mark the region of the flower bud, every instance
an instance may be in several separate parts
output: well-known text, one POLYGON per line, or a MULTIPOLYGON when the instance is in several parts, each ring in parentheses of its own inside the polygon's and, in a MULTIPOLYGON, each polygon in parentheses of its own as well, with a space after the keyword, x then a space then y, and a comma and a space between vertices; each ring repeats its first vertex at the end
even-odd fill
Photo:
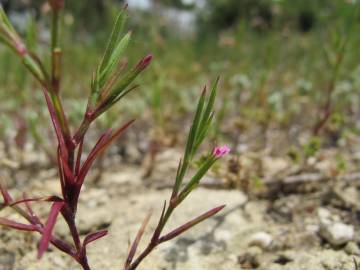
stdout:
POLYGON ((230 150, 229 146, 225 145, 221 146, 216 146, 213 151, 213 156, 217 158, 223 157, 223 156, 227 155, 230 151, 230 150))

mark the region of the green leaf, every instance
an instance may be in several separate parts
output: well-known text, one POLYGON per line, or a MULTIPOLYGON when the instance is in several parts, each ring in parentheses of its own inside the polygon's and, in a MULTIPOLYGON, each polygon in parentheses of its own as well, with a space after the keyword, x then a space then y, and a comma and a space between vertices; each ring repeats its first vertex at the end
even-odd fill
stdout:
POLYGON ((99 78, 100 75, 99 68, 97 68, 93 75, 93 78, 91 84, 91 94, 89 98, 89 102, 88 109, 91 109, 95 107, 97 102, 100 91, 100 87, 98 78, 99 78))
POLYGON ((11 31, 15 32, 15 30, 7 16, 1 4, 0 5, 0 22, 3 22, 11 31))
POLYGON ((128 32, 118 43, 114 49, 111 55, 107 64, 103 69, 100 74, 99 81, 100 86, 104 86, 103 85, 108 78, 111 73, 113 72, 120 60, 129 44, 131 37, 131 32, 128 32))
POLYGON ((42 82, 46 81, 46 77, 43 72, 41 68, 38 64, 30 55, 26 54, 23 58, 23 62, 24 64, 37 79, 42 82))
POLYGON ((219 76, 214 83, 211 90, 209 99, 208 100, 207 104, 199 124, 198 133, 195 144, 194 145, 194 151, 196 151, 203 141, 207 135, 208 131, 210 128, 212 122, 213 116, 213 109, 216 97, 217 92, 217 88, 219 81, 219 76))
POLYGON ((192 178, 189 182, 181 192, 179 196, 179 202, 183 201, 191 192, 193 190, 197 187, 199 183, 202 178, 216 161, 217 160, 213 155, 209 155, 207 159, 202 165, 197 172, 192 178))
POLYGON ((205 88, 198 102, 197 109, 194 118, 193 122, 190 129, 185 148, 184 156, 184 160, 181 166, 178 171, 175 183, 174 190, 177 193, 182 183, 182 181, 187 171, 194 153, 194 149, 193 148, 197 135, 197 131, 199 124, 203 111, 205 100, 205 93, 206 95, 205 88))
POLYGON ((114 25, 108 44, 106 48, 105 53, 100 65, 100 71, 102 72, 107 66, 109 62, 114 50, 117 45, 119 39, 124 27, 127 18, 127 14, 125 9, 123 9, 119 14, 114 25))
POLYGON ((220 78, 218 77, 214 83, 211 90, 210 95, 205 111, 203 115, 202 123, 204 126, 207 122, 212 113, 215 102, 217 91, 217 89, 219 81, 220 78))
POLYGON ((10 41, 4 36, 1 35, 1 31, 0 33, 0 43, 3 43, 4 44, 11 49, 15 50, 14 49, 14 48, 10 41))
POLYGON ((204 140, 208 134, 209 131, 211 127, 212 121, 214 117, 214 113, 212 112, 206 122, 204 121, 205 122, 203 126, 199 132, 197 139, 194 145, 194 151, 196 152, 199 147, 204 140))
POLYGON ((205 93, 206 95, 205 89, 204 89, 198 103, 196 112, 194 118, 189 134, 185 150, 184 159, 186 161, 190 161, 194 153, 193 148, 194 143, 196 139, 199 125, 203 114, 203 110, 205 102, 205 93))

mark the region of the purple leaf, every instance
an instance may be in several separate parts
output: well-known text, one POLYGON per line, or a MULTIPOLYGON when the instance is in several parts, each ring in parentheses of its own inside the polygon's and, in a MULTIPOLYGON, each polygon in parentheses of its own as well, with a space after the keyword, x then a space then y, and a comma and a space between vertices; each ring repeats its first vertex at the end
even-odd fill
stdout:
POLYGON ((49 245, 52 236, 52 232, 56 222, 57 217, 60 211, 64 204, 64 202, 54 202, 51 208, 45 227, 43 231, 42 237, 39 244, 38 254, 38 258, 40 259, 49 245))
POLYGON ((90 234, 85 237, 84 241, 83 246, 85 246, 94 241, 107 235, 108 231, 106 230, 100 230, 102 231, 95 232, 90 234))
POLYGON ((4 218, 0 218, 0 225, 7 227, 8 227, 19 230, 26 231, 37 231, 38 228, 34 225, 24 224, 9 220, 9 219, 4 218))
POLYGON ((131 247, 125 264, 125 268, 129 266, 131 263, 133 259, 136 252, 138 246, 143 235, 147 225, 149 221, 152 214, 152 212, 151 210, 145 218, 143 222, 131 247))
POLYGON ((48 90, 44 88, 43 87, 43 91, 46 101, 47 105, 50 115, 57 137, 59 143, 61 156, 66 160, 68 159, 68 153, 64 137, 62 131, 60 123, 56 114, 56 112, 53 104, 50 97, 49 98, 48 90))
MULTIPOLYGON (((32 218, 35 222, 37 224, 41 224, 42 226, 42 222, 41 221, 36 215, 31 207, 30 203, 27 201, 24 202, 28 211, 28 212, 32 218)), ((23 199, 26 200, 27 198, 26 193, 23 193, 23 199)))
POLYGON ((60 164, 62 169, 64 173, 65 179, 70 181, 71 185, 72 184, 75 182, 75 178, 70 168, 69 167, 68 163, 64 160, 62 155, 60 153, 59 158, 60 164))
POLYGON ((200 216, 188 222, 174 230, 167 234, 163 236, 159 239, 159 242, 163 242, 168 241, 174 238, 188 230, 199 223, 211 217, 216 214, 220 211, 226 206, 224 205, 217 207, 208 211, 200 216))
POLYGON ((14 206, 18 204, 30 202, 60 202, 64 201, 60 198, 56 196, 47 196, 49 197, 32 198, 24 198, 20 200, 14 202, 10 204, 10 206, 14 206))
POLYGON ((80 186, 83 184, 85 177, 94 161, 112 142, 120 137, 123 133, 135 120, 131 120, 117 130, 112 134, 111 135, 111 130, 109 130, 102 135, 91 152, 81 168, 79 174, 77 181, 78 185, 80 186))
POLYGON ((81 159, 83 149, 83 145, 84 139, 80 139, 82 140, 80 141, 78 150, 77 155, 75 169, 75 175, 78 175, 80 169, 81 159))

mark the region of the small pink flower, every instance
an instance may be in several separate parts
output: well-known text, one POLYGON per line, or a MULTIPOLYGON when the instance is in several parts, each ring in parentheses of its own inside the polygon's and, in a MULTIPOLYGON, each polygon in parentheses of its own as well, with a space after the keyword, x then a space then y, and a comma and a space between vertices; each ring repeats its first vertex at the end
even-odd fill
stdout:
POLYGON ((216 146, 213 151, 213 155, 217 158, 219 158, 226 155, 230 152, 230 150, 229 146, 225 145, 221 146, 216 146))

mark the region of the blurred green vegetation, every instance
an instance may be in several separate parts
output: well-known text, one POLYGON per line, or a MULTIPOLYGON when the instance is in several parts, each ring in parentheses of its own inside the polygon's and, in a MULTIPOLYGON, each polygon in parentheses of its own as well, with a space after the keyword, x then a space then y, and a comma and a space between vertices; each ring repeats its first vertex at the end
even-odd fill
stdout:
MULTIPOLYGON (((217 139, 230 141, 236 147, 243 142, 242 135, 247 134, 252 139, 266 140, 265 135, 268 130, 282 130, 291 144, 302 145, 307 156, 309 151, 318 151, 313 147, 312 131, 317 122, 321 120, 324 108, 331 94, 331 115, 321 133, 326 144, 335 145, 346 142, 347 138, 359 133, 360 99, 360 35, 360 22, 357 7, 352 1, 338 0, 333 1, 317 0, 207 0, 205 9, 179 1, 157 1, 157 8, 146 10, 131 9, 128 29, 133 31, 133 40, 128 53, 129 62, 134 62, 150 51, 155 57, 151 66, 138 81, 141 86, 140 90, 130 95, 118 106, 101 119, 100 124, 105 126, 113 120, 120 121, 131 115, 146 119, 147 125, 159 128, 165 132, 176 133, 183 130, 183 126, 196 105, 194 101, 205 83, 221 74, 220 97, 217 104, 219 115, 213 135, 217 139), (192 13, 195 19, 185 30, 176 28, 177 22, 165 14, 169 7, 192 13), (308 141, 302 143, 299 136, 304 133, 308 135, 308 141), (164 8, 160 12, 159 5, 164 8)), ((64 52, 62 93, 67 102, 65 106, 70 113, 70 119, 74 126, 79 125, 90 87, 91 75, 101 55, 116 12, 121 6, 121 1, 68 1, 66 10, 63 15, 62 44, 64 52)), ((29 130, 36 142, 40 140, 39 132, 46 126, 48 119, 39 88, 30 78, 12 53, 0 46, 0 110, 1 114, 0 129, 2 138, 11 137, 18 127, 16 119, 20 118, 31 124, 29 130)), ((48 56, 48 35, 49 17, 42 1, 35 1, 31 7, 37 12, 32 12, 22 31, 30 47, 44 57, 48 56)), ((16 4, 12 4, 12 10, 17 10, 16 4)))

